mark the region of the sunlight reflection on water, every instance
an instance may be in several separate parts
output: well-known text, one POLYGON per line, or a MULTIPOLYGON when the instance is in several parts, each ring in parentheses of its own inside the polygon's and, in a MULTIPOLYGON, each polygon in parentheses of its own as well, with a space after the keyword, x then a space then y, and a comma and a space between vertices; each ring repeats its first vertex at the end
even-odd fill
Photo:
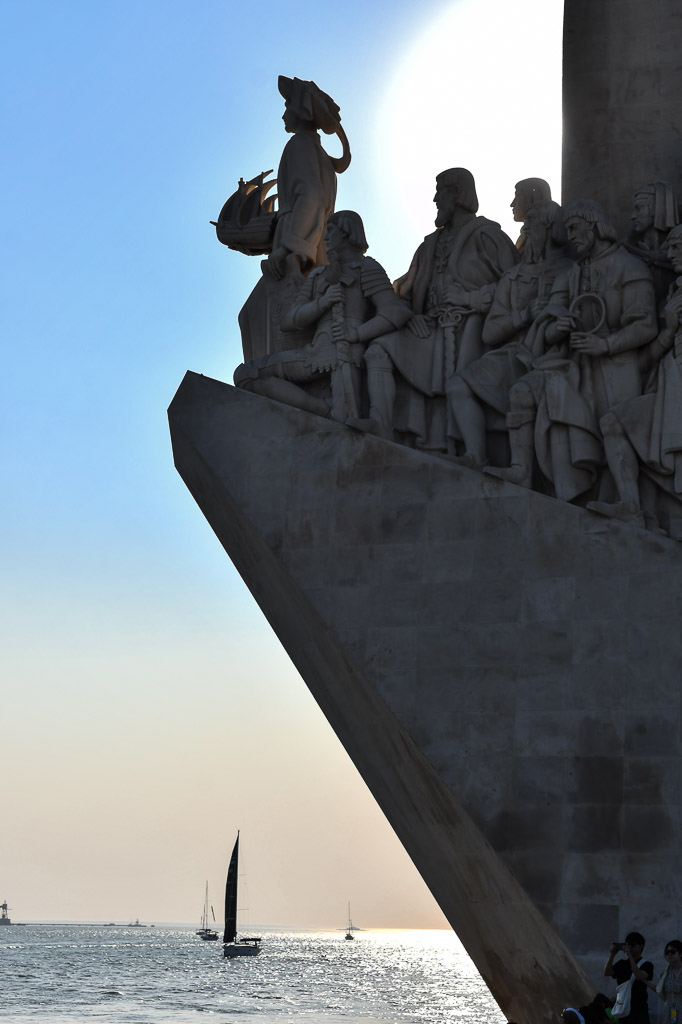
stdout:
POLYGON ((0 1020, 18 1024, 34 1024, 37 1020, 60 1024, 190 1024, 214 1014, 223 1024, 254 1024, 266 1017, 276 1024, 312 1020, 333 1024, 442 1024, 448 1022, 501 1024, 504 1020, 471 962, 451 931, 357 931, 354 942, 345 942, 341 933, 264 930, 262 954, 258 958, 224 960, 221 943, 202 943, 191 929, 153 928, 140 937, 124 928, 30 926, 21 929, 21 942, 0 933, 0 961, 3 975, 0 1020))

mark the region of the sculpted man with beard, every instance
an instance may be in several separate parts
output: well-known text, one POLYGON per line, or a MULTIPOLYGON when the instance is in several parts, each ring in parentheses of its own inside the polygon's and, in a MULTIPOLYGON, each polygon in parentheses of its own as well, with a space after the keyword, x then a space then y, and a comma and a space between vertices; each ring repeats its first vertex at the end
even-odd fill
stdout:
POLYGON ((377 338, 365 353, 370 407, 370 419, 349 421, 349 425, 394 439, 394 431, 414 445, 425 449, 446 451, 447 445, 445 386, 448 377, 483 354, 482 327, 500 277, 519 260, 514 244, 495 222, 476 216, 478 203, 473 176, 465 168, 452 168, 437 175, 434 201, 437 207, 436 230, 419 246, 407 274, 393 283, 397 294, 408 302, 414 314, 405 329, 377 338))

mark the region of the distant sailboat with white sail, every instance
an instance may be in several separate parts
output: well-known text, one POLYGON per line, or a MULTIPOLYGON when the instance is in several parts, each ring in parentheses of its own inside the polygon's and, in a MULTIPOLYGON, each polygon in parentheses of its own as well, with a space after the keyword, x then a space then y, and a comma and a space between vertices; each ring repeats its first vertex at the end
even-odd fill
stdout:
POLYGON ((250 955, 258 955, 261 950, 261 937, 242 937, 237 940, 237 903, 238 881, 239 838, 239 831, 232 853, 228 870, 225 895, 225 912, 224 957, 232 957, 250 955))
MULTIPOLYGON (((201 928, 195 933, 204 941, 216 941, 219 937, 217 931, 209 926, 209 920, 208 913, 209 909, 208 886, 208 880, 206 883, 205 898, 201 921, 201 928)), ((215 923, 215 916, 213 912, 213 908, 211 905, 211 913, 215 923)))

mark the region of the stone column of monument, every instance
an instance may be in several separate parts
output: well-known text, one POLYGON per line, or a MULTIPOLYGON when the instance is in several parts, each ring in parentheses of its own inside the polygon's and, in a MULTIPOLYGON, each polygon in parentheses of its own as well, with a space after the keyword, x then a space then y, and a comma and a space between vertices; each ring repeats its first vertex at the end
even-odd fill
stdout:
POLYGON ((563 204, 589 197, 601 203, 623 235, 627 234, 633 193, 642 183, 658 179, 672 182, 679 192, 682 180, 682 64, 679 57, 682 34, 682 6, 675 0, 565 0, 564 23, 563 104, 564 143, 563 148, 562 198, 563 204))

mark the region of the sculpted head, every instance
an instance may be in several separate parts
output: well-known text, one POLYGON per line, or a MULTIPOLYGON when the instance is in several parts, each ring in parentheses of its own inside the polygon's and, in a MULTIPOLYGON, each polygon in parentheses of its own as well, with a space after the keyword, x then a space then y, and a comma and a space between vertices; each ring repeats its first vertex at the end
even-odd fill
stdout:
POLYGON ((551 190, 549 185, 544 179, 536 178, 528 178, 520 181, 516 184, 514 197, 510 205, 516 222, 525 222, 528 211, 533 204, 540 201, 551 200, 551 190))
POLYGON ((667 241, 667 254, 670 261, 676 274, 682 274, 682 226, 677 226, 670 231, 667 241))
POLYGON ((326 236, 327 246, 329 254, 336 253, 347 247, 362 255, 367 251, 368 246, 361 217, 356 212, 348 210, 334 212, 329 218, 327 222, 326 236))
POLYGON ((330 96, 322 91, 314 82, 279 75, 278 80, 278 88, 285 101, 285 110, 283 119, 286 131, 291 133, 301 130, 321 130, 327 134, 337 133, 341 122, 340 109, 330 96))
POLYGON ((466 168, 449 168, 436 176, 436 192, 433 200, 437 208, 436 226, 440 227, 449 221, 458 208, 474 214, 478 211, 478 202, 473 175, 466 168))
POLYGON ((669 183, 661 181, 654 181, 638 189, 635 193, 631 218, 634 234, 641 236, 654 227, 657 231, 667 231, 679 224, 677 201, 672 187, 669 183))
POLYGON ((551 200, 542 200, 533 204, 528 211, 525 223, 525 231, 526 239, 522 259, 526 262, 537 263, 547 258, 550 248, 561 249, 566 245, 567 238, 562 209, 557 203, 551 200))
POLYGON ((602 207, 596 202, 592 200, 578 200, 567 207, 564 211, 564 218, 568 240, 573 246, 579 258, 590 253, 597 242, 615 242, 618 236, 616 230, 607 217, 602 207))

